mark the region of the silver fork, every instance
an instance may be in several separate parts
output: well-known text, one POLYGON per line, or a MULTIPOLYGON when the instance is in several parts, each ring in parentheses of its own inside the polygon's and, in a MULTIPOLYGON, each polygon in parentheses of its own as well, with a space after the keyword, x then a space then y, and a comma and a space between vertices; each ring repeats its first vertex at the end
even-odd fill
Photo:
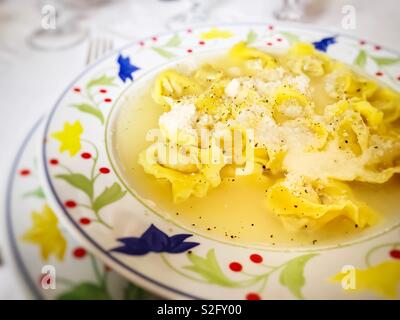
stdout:
POLYGON ((89 43, 89 45, 86 60, 86 65, 88 65, 94 62, 109 52, 113 49, 113 40, 110 38, 92 38, 89 43))

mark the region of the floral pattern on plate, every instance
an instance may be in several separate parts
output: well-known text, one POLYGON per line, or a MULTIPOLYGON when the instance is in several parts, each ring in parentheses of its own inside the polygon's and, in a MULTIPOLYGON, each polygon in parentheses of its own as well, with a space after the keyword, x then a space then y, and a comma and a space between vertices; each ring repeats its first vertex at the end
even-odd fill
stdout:
MULTIPOLYGON (((59 222, 57 217, 53 211, 48 205, 40 183, 37 170, 36 141, 40 136, 41 131, 38 123, 25 140, 14 163, 14 168, 10 177, 7 198, 9 202, 6 213, 7 231, 12 252, 17 266, 24 279, 25 283, 36 298, 51 299, 66 299, 70 300, 83 299, 150 299, 155 298, 151 294, 123 279, 109 268, 98 260, 83 247, 77 244, 59 222), (51 273, 53 267, 55 274, 51 273)), ((49 164, 53 166, 60 165, 56 159, 51 159, 49 164)), ((89 221, 82 219, 82 224, 88 224, 89 221)))

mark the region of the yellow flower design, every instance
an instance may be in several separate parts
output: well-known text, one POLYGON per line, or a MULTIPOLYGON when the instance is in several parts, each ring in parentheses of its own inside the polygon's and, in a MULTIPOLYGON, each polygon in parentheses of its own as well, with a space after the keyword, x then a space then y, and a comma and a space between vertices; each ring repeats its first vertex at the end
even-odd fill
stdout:
MULTIPOLYGON (((387 298, 392 299, 396 299, 398 286, 400 282, 400 262, 396 261, 386 261, 377 265, 369 267, 365 269, 355 269, 355 284, 354 288, 346 290, 353 291, 374 291, 385 296, 387 298)), ((341 272, 335 275, 329 280, 336 282, 342 282, 342 280, 350 274, 341 272)))
POLYGON ((59 261, 63 260, 65 254, 67 243, 64 237, 58 227, 58 220, 52 209, 45 204, 41 212, 32 212, 32 220, 33 224, 30 230, 27 231, 23 236, 23 240, 40 246, 41 254, 43 260, 47 261, 50 255, 55 255, 59 261))
POLYGON ((54 132, 51 136, 61 142, 60 148, 60 152, 69 151, 70 156, 74 156, 81 148, 81 144, 80 137, 83 132, 82 124, 78 121, 74 121, 76 122, 72 124, 66 122, 62 131, 54 132))
POLYGON ((230 31, 222 30, 221 30, 214 27, 209 31, 207 32, 203 32, 201 35, 201 39, 207 40, 218 39, 224 39, 232 37, 233 35, 230 31))

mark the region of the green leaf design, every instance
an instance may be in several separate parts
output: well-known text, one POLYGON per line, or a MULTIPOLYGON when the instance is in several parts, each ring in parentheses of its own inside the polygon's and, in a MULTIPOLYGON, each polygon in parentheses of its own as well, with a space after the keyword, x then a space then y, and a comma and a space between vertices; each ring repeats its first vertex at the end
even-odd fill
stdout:
POLYGON ((162 48, 158 47, 152 47, 153 50, 160 55, 168 59, 175 57, 176 56, 172 53, 162 48))
POLYGON ((75 104, 71 106, 82 112, 90 114, 96 117, 100 120, 103 125, 104 123, 104 117, 100 110, 88 104, 84 104, 75 104))
POLYGON ((181 43, 181 39, 179 35, 177 34, 173 35, 164 45, 164 46, 169 47, 178 47, 181 43))
POLYGON ((236 287, 240 284, 229 279, 222 271, 216 258, 214 249, 210 249, 204 258, 198 255, 192 253, 187 255, 188 259, 191 261, 192 265, 182 267, 196 273, 206 280, 208 283, 215 284, 226 287, 236 287))
POLYGON ((365 51, 366 50, 360 50, 358 54, 353 62, 353 64, 354 64, 362 68, 364 68, 366 64, 367 60, 367 55, 365 51))
POLYGON ((131 283, 129 283, 125 288, 123 294, 123 299, 126 300, 146 300, 150 299, 155 297, 154 296, 148 292, 141 288, 131 283))
POLYGON ((312 258, 318 254, 307 254, 295 258, 287 262, 284 266, 281 272, 279 280, 282 285, 287 287, 298 299, 303 299, 303 296, 301 290, 305 283, 304 272, 304 268, 307 262, 312 258))
POLYGON ((111 300, 110 296, 106 289, 96 284, 88 282, 84 282, 75 286, 67 292, 63 293, 56 298, 59 300, 111 300))
POLYGON ((257 33, 252 30, 250 30, 247 35, 246 42, 248 45, 256 41, 258 37, 257 33))
POLYGON ((288 42, 292 44, 296 42, 299 42, 300 41, 298 36, 292 33, 288 32, 281 32, 281 34, 285 37, 288 42))
POLYGON ((87 194, 90 198, 93 196, 93 184, 91 180, 90 180, 85 176, 81 174, 77 173, 74 173, 70 174, 61 174, 54 176, 67 182, 74 187, 81 190, 87 194))
POLYGON ((371 57, 375 62, 376 63, 380 66, 390 65, 395 64, 399 62, 400 62, 400 58, 382 57, 371 56, 371 57))
POLYGON ((93 204, 93 209, 96 213, 97 212, 102 208, 112 203, 117 201, 123 197, 126 193, 126 191, 123 191, 118 183, 114 183, 111 187, 106 187, 102 193, 96 198, 93 204))
POLYGON ((95 86, 115 86, 114 81, 115 77, 103 75, 99 77, 94 79, 87 83, 86 87, 89 89, 95 86))
POLYGON ((36 189, 31 191, 24 194, 23 197, 36 197, 41 199, 45 199, 45 195, 41 187, 39 187, 36 189))

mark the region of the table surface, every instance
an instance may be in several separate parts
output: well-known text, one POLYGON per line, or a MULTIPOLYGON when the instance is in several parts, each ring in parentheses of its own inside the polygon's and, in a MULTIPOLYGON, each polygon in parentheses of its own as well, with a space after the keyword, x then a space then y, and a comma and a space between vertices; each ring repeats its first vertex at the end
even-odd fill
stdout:
MULTIPOLYGON (((26 38, 32 31, 40 26, 41 0, 0 0, 0 146, 2 153, 0 160, 0 176, 4 178, 0 184, 1 199, 4 200, 6 181, 17 149, 28 131, 39 117, 46 113, 66 86, 84 67, 90 37, 102 36, 113 37, 115 47, 140 38, 150 36, 166 30, 166 21, 172 16, 184 10, 191 3, 187 1, 133 0, 120 0, 111 2, 100 8, 84 12, 85 17, 82 23, 90 29, 91 36, 80 44, 70 49, 54 52, 48 52, 31 50, 26 44, 26 38)), ((303 0, 306 14, 301 22, 330 29, 342 33, 347 33, 376 42, 400 52, 400 44, 398 32, 400 28, 400 6, 397 0, 364 1, 360 0, 303 0), (351 5, 355 8, 356 28, 351 30, 343 30, 341 22, 344 16, 343 9, 344 5, 351 5)), ((265 1, 261 0, 207 0, 210 8, 208 25, 220 22, 274 22, 273 12, 282 4, 280 0, 265 1)), ((0 266, 0 299, 20 299, 29 297, 21 286, 16 286, 15 270, 10 269, 6 260, 4 265, 0 266)), ((0 238, 0 247, 3 242, 4 238, 0 238)), ((4 233, 0 231, 0 237, 4 237, 4 233)), ((68 14, 68 9, 64 9, 64 13, 68 14)))

